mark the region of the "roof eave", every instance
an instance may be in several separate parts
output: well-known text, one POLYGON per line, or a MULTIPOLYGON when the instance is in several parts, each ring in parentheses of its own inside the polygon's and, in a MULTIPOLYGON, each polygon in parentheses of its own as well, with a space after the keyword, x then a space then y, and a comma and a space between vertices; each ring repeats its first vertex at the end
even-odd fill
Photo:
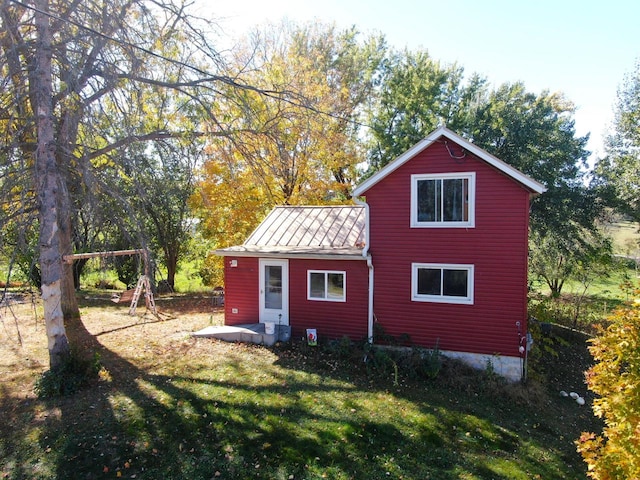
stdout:
POLYGON ((428 147, 439 138, 443 136, 456 143, 462 147, 515 180, 527 188, 534 194, 542 194, 547 190, 545 186, 477 146, 445 127, 439 127, 424 139, 416 144, 404 153, 388 164, 382 169, 371 177, 355 188, 352 195, 356 197, 362 196, 369 189, 428 147))
POLYGON ((349 253, 334 251, 333 252, 329 249, 325 252, 315 252, 303 251, 299 252, 293 251, 286 251, 274 249, 272 250, 250 250, 239 248, 231 248, 225 249, 219 249, 212 252, 216 255, 226 257, 243 257, 266 258, 312 259, 323 260, 367 260, 367 257, 360 253, 349 253))

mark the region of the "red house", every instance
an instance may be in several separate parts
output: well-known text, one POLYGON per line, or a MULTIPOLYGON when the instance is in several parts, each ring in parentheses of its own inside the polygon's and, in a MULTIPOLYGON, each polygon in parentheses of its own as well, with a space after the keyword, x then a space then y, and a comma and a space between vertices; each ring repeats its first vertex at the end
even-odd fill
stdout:
POLYGON ((272 322, 291 326, 293 336, 303 336, 307 328, 315 328, 319 338, 374 339, 374 321, 390 336, 408 335, 412 344, 429 348, 438 347, 441 352, 483 369, 490 361, 495 371, 512 380, 521 379, 526 352, 528 224, 531 196, 545 192, 544 186, 447 129, 440 128, 354 189, 353 196, 357 206, 303 207, 276 207, 243 245, 217 251, 225 257, 225 324, 230 325, 272 322))

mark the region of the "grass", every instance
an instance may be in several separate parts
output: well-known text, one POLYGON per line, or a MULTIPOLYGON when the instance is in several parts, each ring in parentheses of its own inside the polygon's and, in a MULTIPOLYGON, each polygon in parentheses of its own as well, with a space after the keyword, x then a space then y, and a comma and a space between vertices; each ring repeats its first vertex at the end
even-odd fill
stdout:
MULTIPOLYGON (((124 290, 127 286, 118 279, 117 273, 114 269, 106 268, 102 268, 99 259, 92 259, 88 263, 83 272, 82 281, 83 288, 93 288, 100 284, 106 285, 110 285, 117 289, 124 290)), ((183 293, 197 293, 207 290, 200 277, 197 263, 192 261, 183 261, 180 265, 175 278, 175 291, 183 293)), ((160 268, 156 273, 156 282, 166 278, 166 270, 160 268)), ((0 271, 4 271, 1 267, 0 271)))
MULTIPOLYGON (((40 401, 33 393, 34 380, 47 368, 46 339, 39 305, 26 296, 23 302, 1 307, 2 323, 0 334, 0 419, 0 477, 11 479, 29 478, 246 479, 361 479, 558 479, 585 478, 585 468, 573 444, 583 430, 599 429, 589 409, 556 396, 559 386, 585 394, 581 378, 585 358, 584 337, 571 343, 573 349, 561 377, 540 375, 526 385, 504 385, 492 376, 445 363, 437 379, 431 381, 417 380, 401 372, 397 384, 393 375, 372 372, 362 363, 361 351, 307 346, 300 340, 270 348, 191 338, 190 332, 222 321, 221 313, 212 307, 211 298, 199 293, 157 298, 160 319, 144 314, 129 318, 127 308, 108 302, 109 293, 81 292, 82 321, 67 326, 71 342, 99 355, 105 370, 95 385, 72 396, 40 401)), ((541 363, 540 373, 558 372, 556 359, 548 359, 550 368, 541 363)))
POLYGON ((640 233, 639 226, 636 222, 622 221, 605 225, 603 230, 613 239, 614 247, 614 253, 625 255, 637 255, 640 247, 640 233))
POLYGON ((543 322, 555 323, 594 334, 602 327, 606 328, 608 324, 607 317, 617 308, 630 299, 630 292, 623 285, 638 285, 638 280, 635 268, 621 266, 611 271, 608 277, 597 279, 590 284, 586 292, 583 285, 578 282, 570 280, 566 282, 559 298, 552 298, 548 287, 540 280, 532 282, 528 308, 529 315, 543 322))

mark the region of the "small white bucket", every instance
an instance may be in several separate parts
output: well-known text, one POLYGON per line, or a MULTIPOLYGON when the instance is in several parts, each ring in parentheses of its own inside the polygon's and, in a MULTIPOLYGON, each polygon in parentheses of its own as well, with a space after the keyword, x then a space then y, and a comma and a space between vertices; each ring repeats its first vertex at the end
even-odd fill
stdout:
POLYGON ((265 334, 275 334, 275 323, 271 322, 265 322, 265 334))

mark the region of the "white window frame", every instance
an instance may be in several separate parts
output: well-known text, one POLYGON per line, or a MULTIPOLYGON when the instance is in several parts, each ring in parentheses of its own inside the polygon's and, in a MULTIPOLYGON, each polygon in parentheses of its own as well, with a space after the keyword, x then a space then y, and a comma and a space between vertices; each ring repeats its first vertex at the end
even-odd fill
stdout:
POLYGON ((411 297, 412 301, 421 302, 426 302, 445 303, 474 305, 474 264, 451 264, 429 263, 412 263, 411 297), (459 296, 433 295, 418 294, 418 271, 421 269, 441 269, 441 285, 442 283, 442 272, 445 270, 461 270, 467 272, 467 295, 464 297, 459 296))
POLYGON ((346 271, 326 270, 307 270, 307 299, 311 301, 343 302, 346 302, 346 289, 347 285, 346 276, 346 271), (341 298, 330 298, 328 294, 328 288, 329 282, 327 277, 331 274, 338 274, 343 276, 343 294, 341 298), (311 297, 311 274, 324 274, 324 297, 311 297))
POLYGON ((410 226, 413 228, 475 228, 475 200, 476 172, 461 172, 459 173, 429 174, 415 174, 411 176, 411 213, 410 226), (453 179, 464 179, 468 180, 468 219, 464 221, 418 221, 418 182, 422 180, 450 180, 453 179))

